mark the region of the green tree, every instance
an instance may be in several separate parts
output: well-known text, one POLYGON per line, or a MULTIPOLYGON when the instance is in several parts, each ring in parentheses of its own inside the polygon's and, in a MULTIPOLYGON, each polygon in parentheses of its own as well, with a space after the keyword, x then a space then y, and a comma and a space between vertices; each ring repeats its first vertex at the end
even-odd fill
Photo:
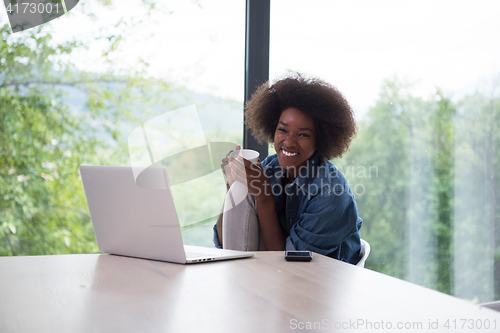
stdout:
POLYGON ((73 115, 62 101, 63 93, 53 87, 64 80, 54 70, 55 64, 49 59, 57 54, 69 54, 75 45, 71 43, 54 47, 49 46, 50 36, 37 37, 35 32, 15 40, 10 39, 8 26, 4 26, 1 31, 2 35, 0 50, 0 58, 2 62, 2 81, 0 85, 0 120, 2 127, 0 134, 1 147, 0 152, 0 218, 3 241, 0 246, 0 253, 4 255, 35 254, 92 251, 94 246, 86 214, 83 209, 81 192, 78 183, 78 170, 74 167, 87 160, 93 161, 100 143, 96 137, 94 129, 86 124, 82 116, 73 115))
POLYGON ((499 148, 498 126, 500 118, 500 102, 497 83, 490 94, 478 93, 464 97, 457 103, 453 103, 439 88, 431 99, 426 100, 412 96, 410 85, 393 78, 385 82, 376 103, 360 123, 360 131, 347 157, 335 162, 348 178, 354 191, 363 222, 362 235, 373 247, 366 267, 444 292, 475 301, 487 301, 498 299, 500 214, 497 203, 498 183, 499 148))
POLYGON ((404 90, 404 85, 396 80, 387 80, 382 88, 375 106, 370 109, 365 120, 359 123, 359 133, 352 145, 348 157, 335 162, 347 177, 354 192, 359 208, 360 215, 364 221, 361 233, 363 238, 371 244, 373 249, 366 267, 397 277, 406 278, 408 243, 406 221, 406 216, 408 208, 408 185, 410 156, 409 152, 410 142, 409 133, 410 129, 408 97, 404 90))
POLYGON ((434 180, 433 185, 437 209, 436 224, 437 249, 436 253, 437 267, 437 289, 448 294, 453 294, 453 253, 454 189, 455 138, 455 121, 456 109, 450 99, 446 98, 442 92, 438 90, 436 95, 437 99, 433 113, 431 117, 433 153, 435 152, 433 159, 434 180))
POLYGON ((455 163, 456 167, 454 199, 454 243, 455 287, 454 294, 460 297, 481 302, 496 300, 500 298, 499 294, 500 272, 499 268, 500 256, 500 211, 498 201, 498 194, 500 190, 500 154, 499 150, 500 144, 500 86, 498 79, 489 85, 490 91, 479 91, 464 98, 457 104, 457 116, 455 121, 456 143, 456 156, 455 163))
MULTIPOLYGON (((86 49, 81 42, 75 41, 55 43, 50 34, 45 32, 48 25, 43 25, 18 35, 11 34, 8 25, 1 27, 0 54, 0 236, 0 255, 21 255, 71 253, 85 253, 97 251, 78 168, 82 164, 127 164, 126 137, 127 131, 145 119, 159 112, 158 105, 168 108, 170 84, 149 78, 143 72, 132 70, 116 72, 96 73, 77 70, 68 59, 78 50, 86 49), (84 94, 85 107, 74 109, 68 103, 68 94, 84 94)), ((109 47, 103 51, 103 57, 109 57, 123 36, 115 34, 106 39, 109 47)), ((106 5, 110 5, 110 1, 101 1, 106 5)), ((103 35, 94 38, 107 37, 103 35)))

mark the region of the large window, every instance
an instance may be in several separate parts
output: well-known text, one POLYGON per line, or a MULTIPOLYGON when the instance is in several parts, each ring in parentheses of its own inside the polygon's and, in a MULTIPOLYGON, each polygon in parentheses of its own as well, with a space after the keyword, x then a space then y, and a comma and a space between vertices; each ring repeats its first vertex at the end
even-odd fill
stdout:
MULTIPOLYGON (((163 79, 173 83, 176 88, 168 92, 170 99, 168 106, 158 105, 155 117, 145 117, 144 122, 154 122, 175 146, 183 145, 185 150, 192 150, 168 161, 168 156, 162 156, 166 160, 165 165, 174 179, 178 176, 188 174, 193 177, 172 186, 172 190, 185 244, 212 246, 212 227, 221 210, 226 189, 220 166, 221 149, 234 149, 235 144, 242 144, 243 99, 244 29, 245 5, 241 2, 227 1, 209 2, 205 1, 173 2, 163 3, 168 8, 163 15, 153 14, 152 20, 157 20, 157 24, 145 24, 139 27, 139 33, 126 45, 123 53, 130 63, 140 58, 145 58, 149 65, 147 73, 153 77, 163 79), (170 123, 162 123, 161 118, 177 108, 182 108, 193 104, 197 111, 193 118, 170 117, 170 123), (199 144, 199 135, 209 151, 209 155, 195 155, 195 149, 199 144), (150 36, 143 39, 139 36, 150 36), (192 131, 196 127, 200 131, 192 131)), ((160 146, 166 146, 167 141, 159 142, 160 146)))
MULTIPOLYGON (((364 222, 362 235, 373 247, 366 267, 475 302, 500 299, 500 217, 498 198, 500 191, 500 128, 500 46, 495 42, 500 28, 499 1, 325 1, 271 0, 270 71, 271 81, 290 70, 326 79, 343 93, 354 109, 360 130, 347 156, 333 161, 350 181, 364 222)), ((182 1, 158 2, 162 10, 149 10, 148 1, 131 0, 119 2, 92 0, 81 2, 70 14, 53 21, 50 27, 10 35, 6 17, 1 15, 0 80, 0 239, 0 255, 97 252, 77 166, 81 164, 129 164, 127 137, 133 130, 178 108, 195 104, 197 133, 204 143, 242 143, 245 34, 245 1, 182 1), (77 44, 64 44, 73 39, 77 44)), ((213 151, 206 163, 200 163, 199 177, 179 184, 174 193, 186 244, 212 246, 212 226, 221 208, 224 188, 213 151)), ((172 137, 186 133, 192 123, 171 122, 165 126, 172 137)))
POLYGON ((500 156, 498 129, 500 117, 500 69, 498 65, 500 49, 494 41, 500 26, 496 14, 500 8, 497 1, 466 2, 394 1, 319 1, 309 2, 273 0, 271 6, 270 77, 277 77, 288 69, 323 78, 333 84, 343 93, 354 109, 359 126, 359 133, 347 156, 333 161, 347 177, 355 194, 364 223, 361 234, 373 247, 366 267, 475 302, 482 302, 500 299, 500 212, 497 198, 500 188, 498 165, 500 156))
MULTIPOLYGON (((222 207, 225 188, 218 158, 222 146, 242 144, 243 121, 245 21, 245 3, 238 1, 149 1, 135 0, 113 1, 90 0, 80 2, 70 13, 42 26, 14 34, 10 32, 6 15, 0 10, 0 25, 2 40, 0 46, 0 208, 0 255, 75 253, 98 252, 78 170, 79 164, 126 165, 130 163, 128 140, 130 133, 155 119, 166 119, 175 109, 191 106, 188 118, 171 119, 161 130, 177 147, 194 148, 188 134, 200 139, 195 143, 211 150, 204 160, 190 160, 188 167, 193 177, 175 185, 173 191, 185 243, 212 246, 212 227, 222 207), (191 133, 195 126, 199 131, 191 133)), ((160 156, 159 162, 168 156, 160 156)))

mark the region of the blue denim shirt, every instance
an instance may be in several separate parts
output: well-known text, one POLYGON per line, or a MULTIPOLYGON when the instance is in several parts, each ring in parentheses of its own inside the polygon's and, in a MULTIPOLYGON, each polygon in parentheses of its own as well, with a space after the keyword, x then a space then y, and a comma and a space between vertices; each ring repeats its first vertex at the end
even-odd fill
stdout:
MULTIPOLYGON (((356 265, 359 260, 359 252, 361 248, 359 231, 363 221, 358 215, 358 208, 349 185, 344 175, 330 162, 324 159, 320 159, 317 153, 309 159, 297 178, 284 189, 282 183, 285 172, 279 164, 277 155, 268 156, 262 163, 266 175, 269 179, 276 206, 278 216, 285 216, 289 235, 286 240, 286 250, 308 250, 356 265), (283 204, 283 189, 286 191, 286 210, 283 204)), ((219 246, 215 226, 214 243, 219 246)))

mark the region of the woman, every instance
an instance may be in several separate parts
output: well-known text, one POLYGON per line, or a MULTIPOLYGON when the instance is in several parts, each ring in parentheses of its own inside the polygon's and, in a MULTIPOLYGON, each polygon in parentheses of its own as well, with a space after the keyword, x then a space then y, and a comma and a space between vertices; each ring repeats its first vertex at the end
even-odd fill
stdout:
POLYGON ((221 165, 228 182, 227 204, 231 198, 232 184, 236 181, 247 185, 249 195, 241 202, 221 214, 214 229, 214 243, 218 247, 241 250, 308 250, 354 264, 358 262, 361 245, 359 230, 362 224, 353 194, 343 174, 328 160, 344 155, 357 131, 351 108, 338 90, 320 79, 308 79, 298 74, 278 81, 270 87, 268 82, 259 87, 245 108, 246 123, 260 142, 273 142, 276 154, 268 157, 260 163, 252 163, 238 156, 236 160, 228 154, 221 165))

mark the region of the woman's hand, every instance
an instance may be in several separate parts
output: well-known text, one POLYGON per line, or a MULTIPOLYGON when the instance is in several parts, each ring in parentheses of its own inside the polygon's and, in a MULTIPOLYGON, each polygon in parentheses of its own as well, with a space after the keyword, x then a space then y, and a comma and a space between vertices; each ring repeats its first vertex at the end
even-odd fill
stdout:
POLYGON ((275 204, 274 195, 272 194, 269 181, 259 160, 253 163, 239 155, 235 158, 229 156, 229 163, 233 177, 237 181, 245 185, 250 193, 256 198, 259 221, 266 250, 271 251, 283 251, 285 248, 285 238, 281 230, 275 204))
POLYGON ((260 160, 254 163, 253 163, 239 155, 235 159, 231 156, 228 157, 230 169, 232 174, 233 179, 245 185, 250 193, 258 199, 270 193, 269 188, 269 181, 263 170, 260 160))
POLYGON ((232 174, 231 169, 229 165, 229 159, 230 155, 233 151, 237 150, 241 150, 241 146, 237 145, 235 149, 235 150, 230 150, 222 161, 221 168, 226 179, 227 190, 228 189, 229 189, 234 182, 235 180, 232 174))

